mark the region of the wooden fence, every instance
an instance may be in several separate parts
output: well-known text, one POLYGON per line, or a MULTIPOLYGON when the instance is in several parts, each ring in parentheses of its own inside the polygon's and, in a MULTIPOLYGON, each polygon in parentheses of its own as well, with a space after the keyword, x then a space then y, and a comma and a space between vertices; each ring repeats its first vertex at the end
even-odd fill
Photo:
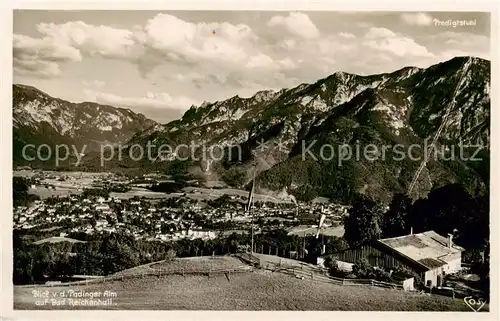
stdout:
POLYGON ((278 265, 270 264, 260 265, 260 268, 271 271, 275 272, 279 272, 294 276, 303 279, 307 279, 339 285, 344 286, 375 286, 393 289, 398 289, 403 290, 403 285, 375 280, 373 279, 350 279, 340 278, 329 276, 326 270, 318 269, 316 271, 303 269, 302 267, 278 265))
POLYGON ((243 267, 228 269, 189 269, 167 270, 158 269, 149 271, 143 271, 132 274, 118 274, 89 279, 81 281, 77 281, 60 283, 40 284, 34 285, 21 285, 21 287, 55 287, 77 285, 99 284, 102 283, 120 280, 135 279, 140 279, 152 276, 161 277, 175 275, 179 275, 183 276, 190 275, 203 275, 209 278, 216 275, 226 275, 229 281, 230 274, 252 272, 254 268, 250 266, 245 266, 243 267))

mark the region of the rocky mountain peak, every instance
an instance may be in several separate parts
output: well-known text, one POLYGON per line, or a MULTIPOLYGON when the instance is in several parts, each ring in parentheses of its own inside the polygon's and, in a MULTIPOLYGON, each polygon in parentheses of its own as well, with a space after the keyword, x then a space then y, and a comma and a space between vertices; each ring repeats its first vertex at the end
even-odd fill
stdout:
POLYGON ((15 149, 27 143, 42 142, 53 144, 60 142, 98 147, 99 143, 107 143, 116 144, 126 142, 137 132, 141 132, 157 123, 141 114, 135 113, 128 109, 99 104, 92 102, 75 103, 52 97, 35 87, 17 84, 13 88, 13 123, 15 140, 14 145, 15 149))
MULTIPOLYGON (((303 84, 276 92, 266 90, 258 92, 249 98, 234 97, 195 109, 191 109, 179 120, 165 126, 173 131, 138 134, 133 142, 144 142, 153 137, 161 142, 178 143, 192 141, 227 146, 237 144, 243 146, 248 152, 244 158, 233 164, 227 159, 223 168, 212 163, 212 168, 220 168, 222 176, 226 170, 248 172, 254 156, 264 161, 266 170, 259 175, 259 181, 267 188, 273 190, 289 189, 299 197, 305 190, 340 201, 347 196, 343 192, 349 184, 353 193, 359 188, 378 198, 387 199, 389 194, 395 191, 404 191, 420 162, 406 160, 391 165, 388 161, 372 163, 363 161, 347 163, 342 169, 336 163, 324 162, 309 162, 297 159, 302 144, 317 141, 329 141, 336 144, 406 144, 422 142, 436 134, 440 126, 444 128, 440 133, 439 140, 441 144, 452 144, 478 142, 489 148, 490 73, 489 62, 479 58, 469 57, 459 57, 425 68, 411 66, 387 73, 364 76, 338 72, 310 84, 303 84), (264 153, 258 151, 259 141, 268 142, 270 148, 264 153), (322 174, 315 179, 314 171, 322 174)), ((420 189, 421 193, 443 183, 457 180, 467 182, 469 188, 479 188, 481 181, 474 169, 454 171, 470 165, 459 163, 452 165, 436 161, 429 164, 420 189)))

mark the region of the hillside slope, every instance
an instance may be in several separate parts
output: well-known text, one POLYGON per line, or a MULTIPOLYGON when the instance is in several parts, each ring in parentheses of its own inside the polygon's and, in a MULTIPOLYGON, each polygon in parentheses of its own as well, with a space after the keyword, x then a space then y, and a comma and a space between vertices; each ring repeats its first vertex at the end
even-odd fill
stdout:
MULTIPOLYGON (((248 310, 343 311, 454 311, 473 312, 461 300, 435 295, 431 296, 367 286, 343 286, 307 279, 302 280, 277 272, 261 271, 230 274, 229 281, 224 275, 204 276, 192 276, 172 275, 160 277, 154 276, 140 277, 78 286, 78 289, 60 286, 48 287, 14 287, 14 309, 66 310, 71 309, 100 310, 248 310), (72 290, 81 290, 86 293, 110 291, 116 293, 109 306, 70 306, 68 300, 62 305, 35 306, 34 290, 48 290, 50 298, 55 293, 72 290)), ((481 311, 489 311, 489 306, 485 305, 481 311)))

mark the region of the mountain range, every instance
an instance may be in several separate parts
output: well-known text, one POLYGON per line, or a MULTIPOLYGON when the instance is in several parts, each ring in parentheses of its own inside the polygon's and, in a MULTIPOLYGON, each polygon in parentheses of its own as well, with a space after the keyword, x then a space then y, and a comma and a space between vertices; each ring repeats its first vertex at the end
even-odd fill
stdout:
MULTIPOLYGON (((115 145, 126 142, 136 133, 151 127, 157 123, 141 114, 135 113, 129 109, 119 108, 90 102, 74 103, 52 97, 38 89, 34 87, 18 84, 13 84, 13 138, 14 164, 27 164, 22 155, 22 148, 27 144, 33 144, 37 148, 41 144, 48 144, 53 150, 56 144, 74 145, 79 149, 86 144, 85 152, 100 151, 100 144, 110 144, 115 145)), ((32 147, 26 150, 30 159, 36 152, 32 147)))
MULTIPOLYGON (((27 122, 22 117, 36 106, 44 110, 50 109, 54 101, 65 108, 48 122, 58 135, 72 138, 103 137, 114 141, 130 138, 127 145, 151 143, 156 146, 167 144, 174 148, 180 144, 224 147, 224 157, 219 160, 186 160, 182 168, 209 181, 223 181, 235 187, 246 187, 255 175, 258 189, 263 192, 293 195, 300 199, 309 200, 317 196, 323 196, 339 202, 348 203, 356 193, 363 193, 387 202, 395 192, 407 192, 417 170, 420 174, 412 188, 414 197, 424 196, 432 189, 450 183, 461 183, 471 194, 484 193, 489 183, 490 106, 490 62, 476 57, 457 57, 427 68, 407 67, 393 72, 366 76, 337 72, 312 84, 303 84, 291 89, 261 91, 248 98, 235 96, 223 101, 206 102, 199 106, 192 106, 180 119, 161 125, 133 113, 127 114, 132 120, 126 129, 107 131, 113 121, 113 117, 101 117, 89 127, 80 123, 86 116, 71 117, 79 121, 67 122, 70 126, 58 125, 57 120, 62 120, 69 110, 86 107, 94 110, 106 110, 93 103, 72 104, 55 99, 39 99, 40 92, 32 88, 18 85, 14 98, 14 128, 27 122), (381 146, 403 146, 405 150, 413 146, 413 155, 420 159, 397 159, 395 151, 390 148, 375 160, 357 156, 340 162, 336 147, 347 145, 354 151, 371 144, 378 146, 379 155, 381 146), (441 157, 430 159, 419 171, 426 141, 428 145, 437 136, 436 145, 441 157), (468 158, 480 157, 481 161, 452 158, 450 153, 460 148, 468 158), (96 125, 98 136, 85 136, 80 128, 92 128, 96 125), (334 153, 325 158, 325 145, 333 147, 334 153), (104 133, 116 133, 113 137, 101 135, 104 133)), ((176 162, 171 155, 129 166, 167 170, 176 162)), ((125 110, 106 106, 114 115, 125 110)), ((195 153, 200 156, 203 148, 197 148, 195 153)), ((38 122, 29 126, 42 126, 38 122)))

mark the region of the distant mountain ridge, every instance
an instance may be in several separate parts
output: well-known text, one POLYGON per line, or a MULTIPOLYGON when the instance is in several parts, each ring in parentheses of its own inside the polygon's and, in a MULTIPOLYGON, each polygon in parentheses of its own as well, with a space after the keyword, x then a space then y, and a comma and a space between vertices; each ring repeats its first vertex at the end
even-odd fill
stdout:
POLYGON ((129 109, 121 108, 89 102, 75 103, 52 97, 35 87, 18 84, 13 84, 13 129, 14 163, 25 163, 22 158, 21 151, 25 144, 33 144, 37 145, 45 143, 53 146, 58 143, 73 144, 77 146, 87 145, 87 151, 99 150, 100 144, 117 144, 126 142, 137 132, 142 131, 158 123, 140 114, 135 113, 129 109))
MULTIPOLYGON (((235 96, 223 101, 205 102, 199 106, 193 106, 179 119, 162 125, 128 110, 91 103, 73 104, 47 95, 32 87, 14 85, 14 150, 26 142, 64 141, 94 143, 110 142, 146 145, 150 143, 156 146, 166 144, 173 148, 181 145, 216 146, 225 148, 225 157, 220 160, 190 160, 183 162, 188 166, 176 166, 213 181, 223 180, 230 185, 241 188, 247 187, 256 170, 256 190, 283 195, 292 194, 303 201, 322 196, 347 204, 356 193, 363 193, 386 202, 397 192, 406 192, 422 161, 405 158, 395 161, 395 153, 389 149, 383 160, 351 159, 339 162, 339 154, 327 159, 319 159, 324 145, 362 147, 372 144, 379 147, 401 145, 407 149, 413 145, 423 146, 439 133, 437 148, 450 158, 451 150, 465 144, 465 156, 480 156, 480 162, 458 159, 430 159, 422 170, 415 185, 413 198, 425 196, 430 190, 451 183, 460 183, 472 194, 484 193, 489 183, 490 119, 490 62, 476 57, 458 57, 426 68, 407 67, 388 73, 364 76, 338 72, 315 82, 277 91, 265 90, 246 98, 235 96), (304 158, 304 146, 312 146, 308 151, 314 157, 304 158), (241 154, 231 153, 236 145, 241 148, 241 154)), ((147 171, 152 169, 164 171, 172 165, 176 155, 163 156, 154 160, 108 162, 107 168, 137 168, 147 171)), ((97 167, 95 158, 86 161, 89 167, 97 167)), ((416 156, 423 156, 424 150, 416 148, 416 156)), ((203 152, 200 148, 194 151, 199 156, 203 152)))
MULTIPOLYGON (((129 143, 145 144, 149 141, 157 145, 166 144, 173 146, 192 143, 223 146, 240 145, 243 149, 243 160, 229 159, 210 162, 191 162, 194 169, 199 166, 208 179, 225 179, 228 174, 246 177, 241 183, 248 184, 256 161, 260 188, 293 193, 304 198, 316 195, 326 196, 336 200, 345 201, 354 193, 367 193, 377 198, 387 200, 393 192, 405 192, 420 162, 406 159, 399 162, 386 161, 372 162, 365 160, 347 161, 342 168, 337 165, 337 158, 327 161, 301 160, 301 144, 316 141, 337 145, 361 143, 366 145, 423 144, 425 139, 431 140, 441 126, 438 146, 483 145, 481 152, 487 163, 473 164, 461 161, 429 161, 419 178, 416 194, 425 195, 430 189, 452 182, 461 182, 472 192, 483 190, 487 184, 490 136, 490 64, 488 60, 472 57, 458 57, 426 68, 406 67, 393 72, 366 76, 337 72, 312 84, 302 84, 294 88, 277 91, 262 91, 249 98, 232 97, 227 100, 193 106, 179 119, 164 125, 158 125, 134 136, 129 143), (265 152, 259 149, 261 141, 270 146, 265 152)), ((311 152, 320 155, 317 147, 311 152)), ((156 161, 168 163, 168 158, 156 161)))
MULTIPOLYGON (((455 120, 443 136, 453 139, 457 135, 471 135, 469 141, 477 140, 485 144, 489 143, 489 132, 486 128, 476 125, 484 125, 489 115, 489 111, 482 108, 489 106, 489 62, 480 58, 466 57, 458 57, 449 61, 426 68, 406 67, 391 73, 363 76, 338 72, 313 84, 303 84, 291 89, 283 89, 277 92, 269 91, 262 91, 249 98, 235 96, 223 101, 211 103, 206 102, 199 107, 193 106, 179 119, 162 126, 156 127, 156 132, 173 133, 186 128, 202 130, 208 126, 218 127, 217 124, 228 122, 240 125, 248 125, 250 119, 251 126, 242 126, 249 134, 263 127, 270 127, 285 120, 293 128, 292 119, 305 115, 319 118, 333 111, 336 107, 348 102, 359 94, 368 89, 374 89, 380 98, 378 110, 393 120, 392 127, 398 131, 396 127, 409 125, 412 130, 416 130, 421 137, 425 137, 439 127, 441 115, 440 106, 449 103, 451 99, 464 99, 467 95, 468 101, 462 101, 458 104, 453 116, 455 120), (462 86, 459 97, 447 97, 447 87, 462 86), (427 108, 418 108, 416 113, 413 109, 399 112, 397 107, 408 108, 416 104, 428 104, 427 108), (458 73, 462 70, 467 70, 468 79, 463 79, 460 84, 456 84, 458 73), (478 104, 479 110, 468 110, 465 114, 459 115, 459 104, 463 108, 469 108, 478 104), (408 115, 412 119, 397 119, 408 115), (484 92, 475 92, 480 89, 484 92)), ((137 137, 147 136, 150 132, 138 133, 137 137)), ((231 134, 231 128, 227 128, 223 132, 231 134)), ((217 131, 210 136, 219 136, 217 131)))

